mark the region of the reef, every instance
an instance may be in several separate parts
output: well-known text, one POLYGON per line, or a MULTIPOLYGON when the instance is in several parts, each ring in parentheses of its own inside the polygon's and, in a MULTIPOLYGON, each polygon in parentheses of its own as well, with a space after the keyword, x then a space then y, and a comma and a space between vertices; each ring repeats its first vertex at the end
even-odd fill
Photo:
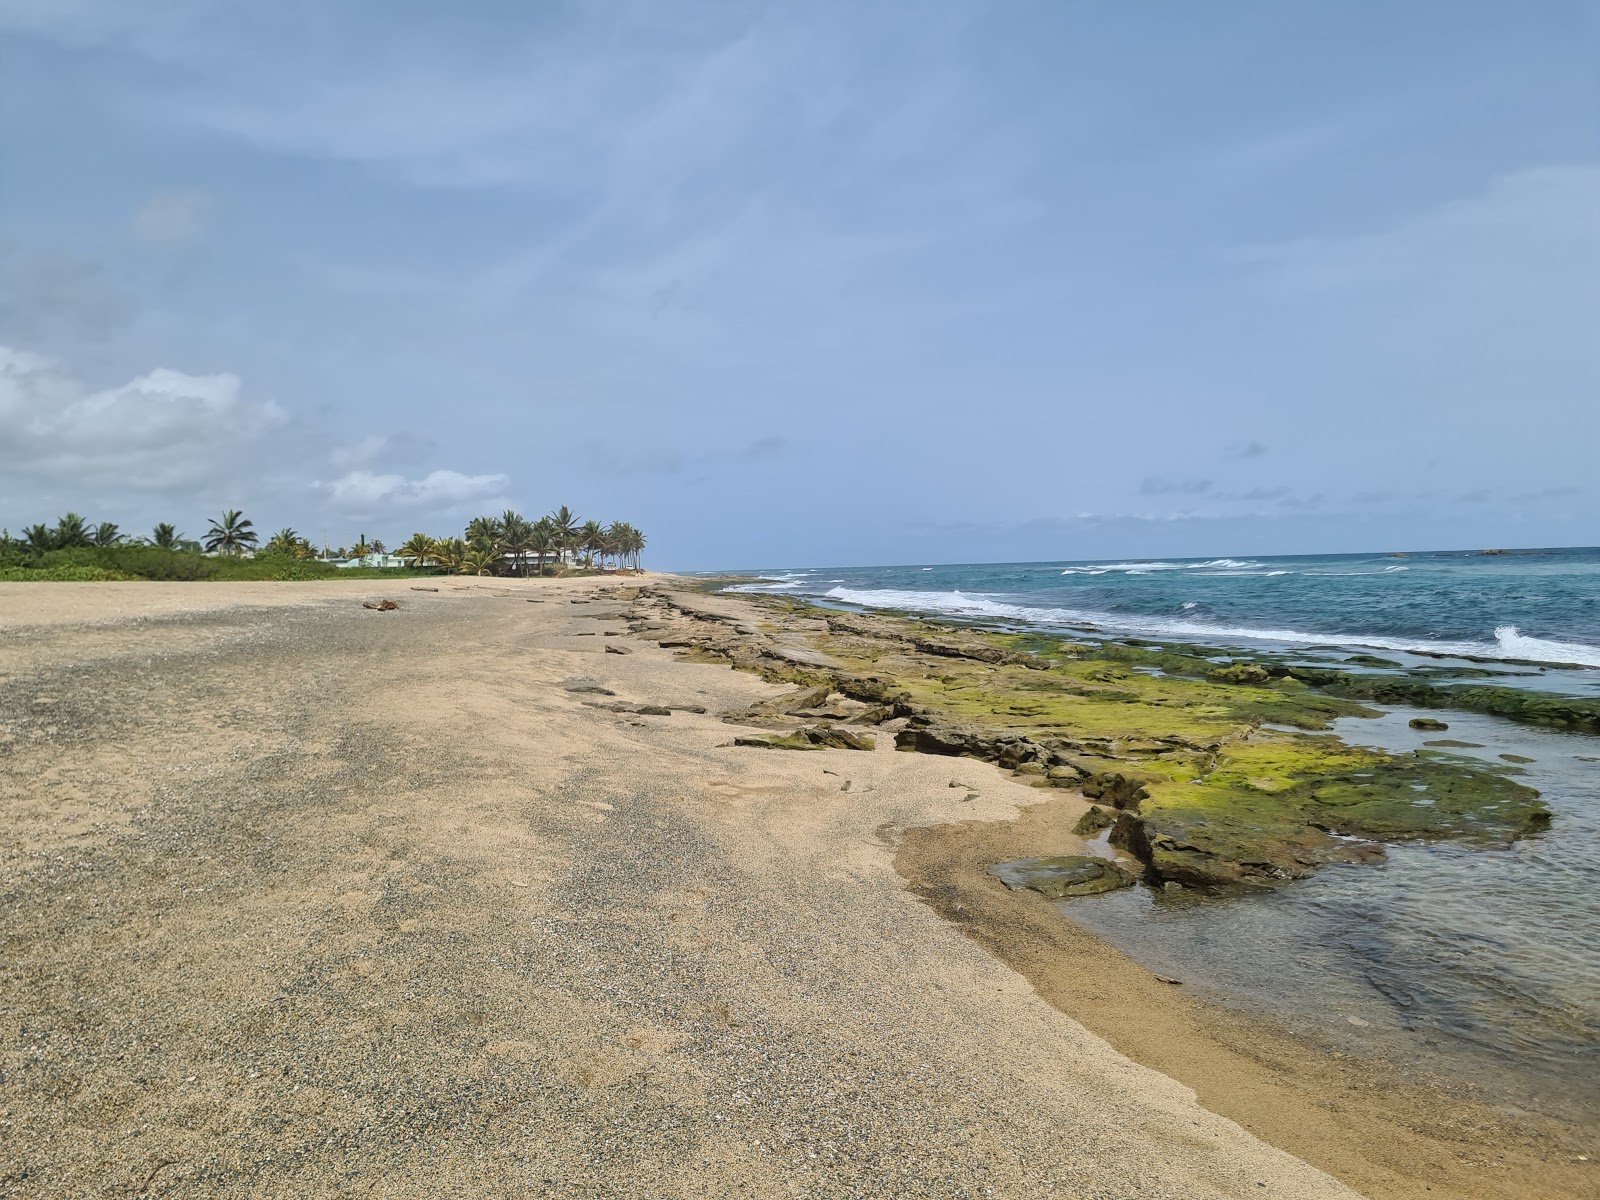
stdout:
POLYGON ((1401 755, 1348 745, 1328 731, 1336 718, 1378 716, 1371 703, 1458 707, 1571 728, 1600 728, 1600 705, 1581 699, 1478 684, 1450 684, 1372 669, 1385 660, 1366 659, 1358 671, 1310 660, 1128 639, 1099 641, 931 622, 902 614, 835 612, 776 597, 739 597, 763 613, 754 623, 747 608, 664 589, 640 589, 633 627, 689 658, 727 663, 796 689, 724 719, 777 731, 767 737, 738 737, 734 744, 796 749, 871 747, 864 726, 877 729, 903 751, 975 758, 999 765, 1038 787, 1071 789, 1096 803, 1077 828, 1084 835, 1110 827, 1110 841, 1140 861, 1146 881, 1222 892, 1274 888, 1333 863, 1380 860, 1387 842, 1444 839, 1480 846, 1503 846, 1548 827, 1549 813, 1536 791, 1513 778, 1518 769, 1451 755, 1444 745, 1401 755))

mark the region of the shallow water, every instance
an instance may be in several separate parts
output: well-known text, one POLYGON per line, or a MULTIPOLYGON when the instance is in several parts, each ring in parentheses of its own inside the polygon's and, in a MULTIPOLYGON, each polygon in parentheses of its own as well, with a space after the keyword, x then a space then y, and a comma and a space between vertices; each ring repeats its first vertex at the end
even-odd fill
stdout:
MULTIPOLYGON (((1502 850, 1419 844, 1393 845, 1382 865, 1335 866, 1269 895, 1219 899, 1140 887, 1063 904, 1070 914, 1153 968, 1227 1002, 1270 1010, 1316 1041, 1472 1083, 1489 1098, 1591 1123, 1600 1104, 1600 879, 1600 738, 1523 726, 1493 717, 1447 712, 1448 734, 1414 732, 1401 709, 1377 719, 1344 719, 1337 729, 1350 742, 1406 751, 1441 737, 1484 744, 1482 749, 1450 751, 1502 766, 1501 753, 1529 757, 1522 778, 1540 791, 1555 815, 1550 831, 1502 850)), ((1407 668, 1495 670, 1494 684, 1594 697, 1600 690, 1600 549, 1569 549, 1501 555, 1453 553, 780 570, 733 589, 808 597, 824 605, 905 609, 1011 627, 1090 632, 1277 652, 1342 665, 1351 654, 1374 654, 1407 668)))
POLYGON ((1386 862, 1375 866, 1335 866, 1272 894, 1222 899, 1138 888, 1064 905, 1064 911, 1159 973, 1172 975, 1227 1002, 1264 1008, 1328 1046, 1445 1074, 1483 1088, 1486 1097, 1572 1119, 1593 1119, 1600 1106, 1600 861, 1600 739, 1520 726, 1492 717, 1448 713, 1449 733, 1423 733, 1407 727, 1413 711, 1397 710, 1377 719, 1340 720, 1339 733, 1353 743, 1407 751, 1439 737, 1483 743, 1484 749, 1451 751, 1499 765, 1501 752, 1532 758, 1521 779, 1540 790, 1555 814, 1551 830, 1501 851, 1425 844, 1391 845, 1386 862))

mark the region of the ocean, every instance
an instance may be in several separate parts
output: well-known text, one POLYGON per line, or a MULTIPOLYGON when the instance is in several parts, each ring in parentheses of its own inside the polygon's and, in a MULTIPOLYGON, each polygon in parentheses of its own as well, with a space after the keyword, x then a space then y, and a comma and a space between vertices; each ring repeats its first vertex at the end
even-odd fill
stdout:
MULTIPOLYGON (((1550 831, 1501 851, 1421 844, 1393 845, 1382 864, 1334 867, 1271 894, 1217 899, 1135 889, 1064 903, 1063 911, 1149 966, 1221 1002, 1268 1013, 1328 1048, 1376 1057, 1476 1089, 1486 1098, 1584 1122, 1600 1107, 1600 876, 1600 738, 1463 713, 1431 713, 1449 720, 1451 738, 1482 744, 1468 753, 1500 765, 1503 753, 1526 759, 1524 781, 1539 789, 1555 815, 1550 831)), ((1466 662, 1504 672, 1489 682, 1590 697, 1600 695, 1600 548, 1497 552, 1454 552, 761 570, 730 590, 806 597, 826 606, 887 608, 989 621, 1006 628, 1039 628, 1253 649, 1333 649, 1377 655, 1407 666, 1466 662)), ((1349 742, 1407 751, 1431 736, 1409 729, 1407 709, 1389 709, 1381 719, 1342 719, 1337 732, 1349 742)))

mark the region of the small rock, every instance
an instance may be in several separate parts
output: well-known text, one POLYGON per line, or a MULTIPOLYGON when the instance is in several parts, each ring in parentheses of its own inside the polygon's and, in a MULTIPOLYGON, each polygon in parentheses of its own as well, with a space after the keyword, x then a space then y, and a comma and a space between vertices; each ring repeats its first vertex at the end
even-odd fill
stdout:
POLYGON ((1447 723, 1430 717, 1417 717, 1411 719, 1408 723, 1411 728, 1421 731, 1436 732, 1446 731, 1449 727, 1447 723))
POLYGON ((1112 861, 1092 856, 1064 855, 1017 860, 992 866, 987 869, 1013 890, 1031 889, 1051 898, 1094 895, 1132 885, 1135 881, 1133 874, 1112 861))
POLYGON ((605 644, 604 649, 605 653, 623 655, 631 653, 630 649, 624 646, 617 644, 605 644))

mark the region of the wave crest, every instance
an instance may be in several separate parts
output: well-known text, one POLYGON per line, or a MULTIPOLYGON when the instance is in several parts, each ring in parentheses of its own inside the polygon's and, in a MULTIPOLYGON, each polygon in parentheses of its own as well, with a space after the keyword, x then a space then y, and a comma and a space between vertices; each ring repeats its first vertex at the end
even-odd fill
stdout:
POLYGON ((1493 641, 1437 641, 1356 634, 1229 626, 1182 619, 1125 615, 1074 609, 1034 607, 1007 603, 955 590, 944 592, 834 587, 824 597, 866 608, 894 608, 961 616, 984 616, 1037 625, 1091 625, 1108 631, 1142 636, 1207 639, 1227 638, 1312 645, 1333 643, 1345 646, 1419 654, 1489 659, 1513 659, 1562 666, 1600 667, 1600 646, 1527 637, 1510 625, 1496 627, 1493 641))

